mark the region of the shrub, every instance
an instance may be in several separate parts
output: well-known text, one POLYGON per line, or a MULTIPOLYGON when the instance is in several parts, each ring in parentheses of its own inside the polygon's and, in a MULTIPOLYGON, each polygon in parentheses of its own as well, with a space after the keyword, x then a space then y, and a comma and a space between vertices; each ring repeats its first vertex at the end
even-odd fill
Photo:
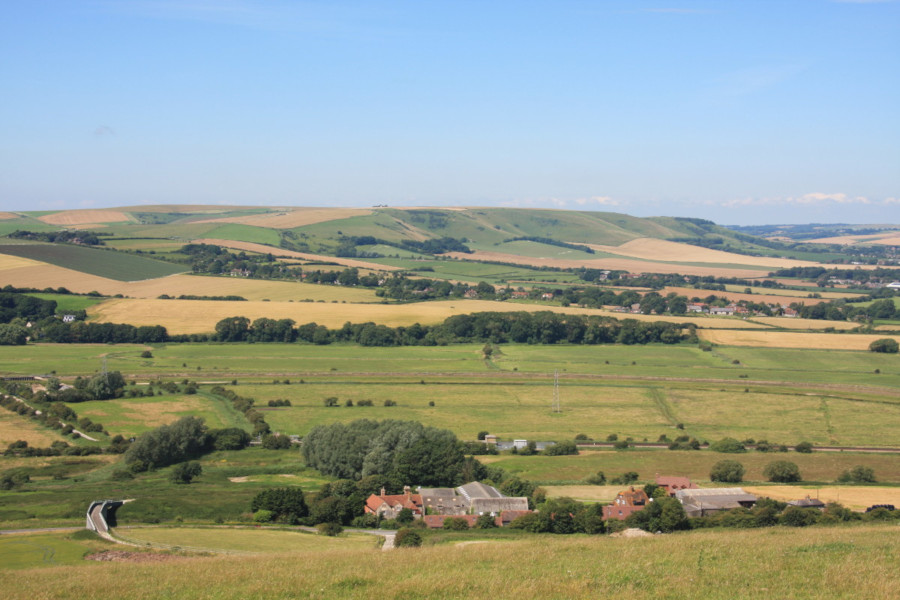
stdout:
POLYGON ((418 547, 422 545, 422 536, 417 532, 409 528, 405 528, 398 531, 395 537, 394 542, 395 547, 418 547))
POLYGON ((254 522, 261 523, 266 523, 271 522, 274 518, 274 513, 271 511, 262 509, 255 512, 253 516, 254 522))
POLYGON ((817 508, 803 508, 794 506, 790 506, 784 511, 778 521, 784 525, 796 527, 804 527, 817 523, 821 515, 817 508))
POLYGON ((618 440, 618 438, 617 434, 611 434, 607 436, 606 441, 609 442, 614 442, 618 440))
POLYGON ((480 514, 476 521, 474 527, 476 529, 488 529, 497 527, 496 520, 490 513, 480 514))
POLYGON ((614 441, 613 448, 619 450, 624 449, 628 449, 632 444, 627 440, 619 440, 615 442, 614 441))
POLYGON ((459 517, 450 517, 445 519, 443 523, 443 529, 451 530, 455 531, 468 530, 469 526, 467 520, 459 517))
POLYGON ((403 508, 398 514, 396 518, 396 522, 406 525, 410 524, 414 519, 414 514, 411 509, 407 508, 403 508))
POLYGON ((710 450, 721 453, 742 453, 746 451, 745 445, 739 441, 733 438, 727 437, 710 444, 710 450))
POLYGON ((291 487, 289 488, 272 488, 261 491, 252 500, 250 510, 255 513, 263 509, 272 513, 272 518, 285 520, 289 522, 307 516, 308 509, 303 492, 300 488, 291 487))
POLYGON ((546 447, 541 453, 548 456, 573 455, 578 455, 579 452, 574 441, 570 441, 563 441, 551 446, 546 447))
POLYGON ((585 480, 586 483, 590 485, 606 485, 606 477, 604 472, 600 471, 595 474, 588 476, 585 480))
POLYGON ((633 483, 637 481, 639 477, 638 472, 630 471, 623 474, 618 477, 613 478, 610 482, 614 485, 627 485, 633 483))
POLYGON ((876 482, 875 475, 873 469, 861 465, 857 465, 848 470, 844 471, 838 478, 837 481, 841 483, 872 483, 876 482))
POLYGON ((723 460, 716 463, 712 468, 710 474, 711 481, 715 482, 738 483, 742 481, 745 470, 742 464, 733 460, 723 460))
POLYGON ((327 397, 329 398, 325 398, 323 402, 326 407, 334 407, 338 405, 338 398, 336 397, 327 397))
POLYGON ((388 399, 384 401, 384 406, 387 407, 391 407, 396 406, 396 401, 389 399, 388 399))
POLYGON ((799 443, 794 447, 795 451, 801 453, 813 453, 813 445, 809 442, 804 441, 799 443))
POLYGON ((143 358, 153 358, 152 352, 146 350, 142 352, 141 351, 140 357, 143 358))
POLYGON ((873 341, 869 346, 869 350, 873 352, 884 353, 898 353, 900 346, 896 340, 889 338, 884 338, 873 341))
POLYGON ((798 467, 795 463, 788 461, 781 460, 769 463, 764 469, 763 474, 769 482, 788 483, 801 481, 801 475, 798 467))
POLYGON ((324 523, 317 524, 317 530, 320 535, 324 535, 333 537, 338 535, 343 532, 343 528, 340 524, 332 522, 328 522, 324 523))

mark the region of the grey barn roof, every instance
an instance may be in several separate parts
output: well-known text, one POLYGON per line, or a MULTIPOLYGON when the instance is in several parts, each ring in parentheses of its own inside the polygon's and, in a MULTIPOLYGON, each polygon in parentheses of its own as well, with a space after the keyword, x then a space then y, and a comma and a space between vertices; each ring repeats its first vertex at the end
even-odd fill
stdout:
POLYGON ((464 485, 457 487, 456 490, 459 494, 463 496, 471 503, 472 500, 478 498, 503 498, 504 496, 494 487, 478 482, 471 482, 464 485))

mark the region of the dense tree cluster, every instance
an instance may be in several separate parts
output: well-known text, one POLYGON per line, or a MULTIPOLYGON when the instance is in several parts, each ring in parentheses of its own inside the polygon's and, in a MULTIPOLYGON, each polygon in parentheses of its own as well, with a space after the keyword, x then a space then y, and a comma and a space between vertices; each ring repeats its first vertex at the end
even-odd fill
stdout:
POLYGON ((381 422, 369 420, 357 420, 346 424, 338 423, 317 426, 304 438, 303 453, 307 464, 325 474, 341 478, 357 480, 373 475, 384 475, 399 485, 414 483, 426 486, 453 486, 462 483, 465 459, 460 442, 451 431, 422 426, 418 422, 386 420, 381 422))
POLYGON ((8 237, 16 239, 24 239, 52 243, 62 243, 86 245, 105 245, 96 232, 81 230, 73 230, 66 229, 58 231, 40 232, 35 232, 24 230, 17 230, 9 234, 8 237))
POLYGON ((164 425, 140 435, 131 445, 125 453, 125 461, 133 472, 137 472, 166 466, 197 458, 210 449, 210 437, 202 419, 188 416, 182 418, 170 425, 164 425))
POLYGON ((0 323, 9 323, 15 319, 20 319, 24 321, 37 321, 51 317, 55 314, 57 307, 56 301, 39 299, 25 294, 3 291, 0 295, 0 323))
POLYGON ((48 322, 41 323, 36 331, 39 341, 61 343, 161 343, 171 340, 165 327, 158 325, 137 327, 129 324, 99 323, 90 323, 79 321, 67 323, 54 319, 48 322))
POLYGON ((348 322, 342 328, 333 330, 314 323, 305 324, 292 331, 290 320, 273 321, 268 319, 259 319, 252 324, 246 317, 232 317, 224 319, 216 325, 217 341, 286 341, 294 339, 319 344, 328 344, 334 342, 354 342, 364 346, 440 345, 476 342, 545 344, 565 343, 590 345, 608 343, 638 344, 655 343, 677 343, 687 338, 682 329, 693 330, 693 326, 661 322, 645 322, 632 319, 618 320, 610 317, 567 315, 547 311, 534 313, 524 312, 497 313, 486 312, 452 316, 437 326, 416 325, 393 328, 372 323, 353 324, 348 322), (261 335, 257 326, 262 320, 271 325, 263 331, 274 333, 261 335))

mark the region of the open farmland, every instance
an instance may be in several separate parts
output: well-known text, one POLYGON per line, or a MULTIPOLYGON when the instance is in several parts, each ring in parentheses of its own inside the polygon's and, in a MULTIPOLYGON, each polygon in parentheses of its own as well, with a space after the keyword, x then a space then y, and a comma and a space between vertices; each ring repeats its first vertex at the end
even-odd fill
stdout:
POLYGON ((588 260, 581 260, 557 258, 543 258, 525 257, 513 254, 489 251, 475 251, 469 254, 451 252, 445 255, 458 259, 492 262, 540 267, 550 267, 566 269, 583 267, 593 269, 620 270, 634 272, 675 273, 706 276, 753 278, 765 275, 768 269, 761 267, 752 268, 738 263, 716 264, 698 264, 674 262, 650 261, 627 258, 596 258, 588 260))
MULTIPOLYGON (((720 460, 736 460, 745 467, 744 481, 767 486, 763 471, 769 463, 778 460, 788 460, 797 464, 805 482, 828 482, 829 486, 845 471, 857 465, 871 467, 880 482, 892 484, 900 484, 900 456, 893 454, 868 454, 849 452, 815 452, 811 454, 770 452, 766 453, 751 451, 740 454, 723 454, 706 450, 696 451, 672 451, 664 449, 634 449, 617 451, 609 450, 583 451, 577 456, 566 457, 501 455, 481 457, 482 462, 499 466, 519 476, 548 486, 582 484, 584 479, 602 470, 609 479, 630 471, 638 472, 640 482, 652 482, 657 473, 687 477, 705 487, 710 485, 710 470, 720 460)), ((608 492, 600 485, 597 494, 605 496, 608 492)), ((806 491, 797 491, 797 498, 805 496, 806 491)), ((588 490, 583 489, 579 492, 585 497, 588 490)))
MULTIPOLYGON (((49 446, 52 442, 65 439, 52 430, 39 426, 26 417, 11 412, 4 408, 0 408, 0 449, 5 450, 8 445, 22 439, 32 446, 45 447, 49 446)), ((4 463, 0 462, 0 470, 7 468, 4 463)))
POLYGON ((116 210, 86 209, 84 210, 72 210, 55 212, 37 217, 40 221, 48 224, 68 227, 72 227, 110 223, 128 222, 132 219, 124 212, 116 210))
MULTIPOLYGON (((751 294, 729 291, 707 290, 692 288, 667 286, 660 294, 665 295, 672 293, 679 295, 686 296, 689 300, 695 297, 702 298, 713 295, 719 298, 725 298, 733 303, 744 300, 751 302, 780 305, 788 305, 795 302, 812 306, 829 300, 823 293, 823 298, 811 298, 802 292, 792 291, 791 295, 777 294, 761 293, 759 289, 751 294)), ((851 297, 858 296, 858 294, 843 294, 851 297)), ((786 292, 789 290, 781 290, 786 292)))
POLYGON ((373 211, 366 209, 327 208, 287 208, 262 214, 233 217, 214 218, 198 221, 202 223, 235 223, 260 227, 278 229, 289 229, 327 221, 352 217, 369 215, 373 211))
POLYGON ((860 328, 860 323, 856 322, 842 321, 834 321, 815 319, 792 318, 786 317, 765 317, 753 316, 753 321, 769 326, 783 329, 802 330, 818 330, 831 329, 845 331, 860 328))
POLYGON ((124 281, 131 281, 155 278, 185 271, 185 267, 138 256, 74 245, 45 244, 41 243, 0 244, 0 253, 27 258, 101 277, 124 281))
POLYGON ((425 547, 399 555, 369 547, 355 547, 327 552, 309 551, 287 552, 279 555, 202 557, 140 564, 86 564, 53 568, 39 567, 0 572, 9 600, 44 598, 158 598, 177 590, 186 597, 224 600, 269 597, 371 598, 373 594, 389 597, 461 598, 466 597, 514 597, 524 600, 556 598, 592 598, 625 594, 632 599, 700 597, 715 600, 757 597, 761 586, 769 597, 834 599, 858 596, 887 599, 900 596, 900 582, 894 575, 896 526, 872 524, 863 526, 807 529, 785 528, 741 531, 705 531, 636 539, 575 536, 507 536, 467 535, 466 539, 482 539, 482 543, 425 547), (421 565, 441 565, 433 569, 423 569, 421 565), (698 569, 698 556, 703 556, 702 569, 698 569))
MULTIPOLYGON (((750 346, 780 348, 806 348, 844 350, 867 350, 872 341, 886 337, 877 335, 812 333, 798 332, 742 330, 708 330, 697 331, 700 338, 715 344, 735 346, 750 346)), ((896 336, 887 336, 899 341, 900 337, 896 336)))
POLYGON ((356 268, 374 270, 396 270, 396 268, 366 261, 307 253, 297 252, 273 247, 262 244, 221 239, 204 238, 192 240, 194 244, 208 244, 263 254, 270 253, 277 257, 295 258, 310 261, 328 262, 356 268))
POLYGON ((834 502, 839 503, 853 510, 861 511, 870 506, 877 504, 889 504, 900 507, 900 487, 886 487, 869 485, 856 487, 852 486, 803 486, 766 485, 764 486, 745 486, 745 490, 750 493, 783 501, 795 500, 806 496, 817 498, 826 503, 834 502))
MULTIPOLYGON (((358 304, 338 302, 346 289, 320 285, 327 291, 320 298, 330 297, 332 302, 236 302, 144 299, 112 299, 92 308, 89 314, 92 321, 146 325, 163 325, 172 333, 206 333, 214 331, 215 324, 223 318, 235 316, 244 316, 252 320, 263 317, 275 319, 288 318, 300 323, 314 322, 336 329, 349 321, 354 323, 373 322, 390 326, 406 326, 414 324, 438 324, 450 316, 485 311, 511 312, 520 311, 532 312, 549 311, 566 314, 601 315, 630 319, 631 315, 590 309, 532 304, 459 299, 406 304, 358 304)), ((680 323, 694 323, 702 327, 762 328, 766 326, 737 319, 723 319, 696 317, 649 317, 633 315, 640 320, 665 321, 680 323)), ((301 293, 294 297, 306 298, 311 296, 301 293)))
POLYGON ((208 427, 214 428, 239 427, 247 423, 227 402, 197 394, 178 396, 156 396, 152 398, 123 398, 112 400, 82 402, 75 406, 79 417, 88 417, 95 422, 102 423, 112 435, 121 434, 127 437, 132 437, 164 424, 169 424, 185 416, 193 416, 204 419, 208 427))
POLYGON ((799 266, 812 266, 818 263, 771 257, 762 257, 743 255, 681 243, 652 238, 638 238, 617 246, 588 244, 593 250, 625 257, 653 261, 720 264, 737 264, 756 267, 765 267, 771 270, 799 266))

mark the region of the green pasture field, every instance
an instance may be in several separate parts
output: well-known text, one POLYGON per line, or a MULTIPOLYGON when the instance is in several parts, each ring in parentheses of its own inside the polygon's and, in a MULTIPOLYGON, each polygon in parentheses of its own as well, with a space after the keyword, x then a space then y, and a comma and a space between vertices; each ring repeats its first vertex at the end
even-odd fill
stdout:
MULTIPOLYGON (((740 531, 702 531, 635 539, 600 536, 529 536, 448 547, 444 545, 388 552, 362 547, 323 553, 315 551, 286 554, 274 561, 272 555, 193 558, 157 563, 67 567, 55 570, 39 568, 4 572, 0 578, 9 600, 42 598, 103 599, 170 597, 174 594, 197 599, 296 598, 367 598, 378 597, 448 599, 482 597, 546 600, 626 596, 633 600, 699 597, 714 600, 730 600, 761 597, 835 599, 853 597, 894 598, 900 595, 900 580, 895 575, 897 559, 896 526, 869 524, 849 527, 792 529, 782 528, 740 531)), ((485 539, 472 532, 472 540, 485 539)))
POLYGON ((235 427, 250 429, 248 422, 225 400, 214 399, 204 393, 190 395, 171 395, 131 398, 122 398, 111 400, 82 402, 70 405, 80 417, 87 417, 96 422, 102 423, 111 436, 120 434, 126 437, 132 437, 164 424, 169 424, 185 416, 193 416, 204 419, 207 426, 211 428, 220 428, 235 427))
MULTIPOLYGON (((84 568, 99 567, 101 563, 92 563, 84 559, 85 555, 111 549, 116 545, 82 529, 69 532, 35 533, 25 534, 0 535, 0 571, 16 571, 22 569, 42 569, 67 565, 77 565, 84 568)), ((8 597, 11 588, 4 586, 4 596, 8 597)), ((0 574, 0 582, 10 574, 0 574)))
MULTIPOLYGON (((357 249, 364 252, 372 252, 381 254, 387 257, 394 257, 406 259, 431 259, 431 256, 410 251, 395 247, 382 244, 364 245, 357 246, 357 249)), ((438 261, 428 260, 429 263, 438 261)), ((373 259, 364 259, 369 261, 373 259)))
POLYGON ((119 250, 131 251, 135 250, 152 251, 161 254, 167 254, 178 251, 186 243, 183 241, 174 241, 167 238, 155 238, 151 239, 141 238, 113 238, 115 239, 103 238, 106 246, 119 250))
POLYGON ((479 431, 487 430, 503 439, 565 440, 582 433, 599 440, 612 433, 640 441, 655 441, 663 434, 673 438, 683 433, 709 442, 725 437, 762 439, 791 445, 806 440, 818 445, 862 446, 900 446, 900 400, 889 402, 873 399, 808 396, 804 393, 755 392, 688 385, 676 386, 622 384, 588 381, 566 382, 560 385, 561 413, 550 412, 553 395, 552 377, 543 381, 473 380, 455 382, 446 378, 422 384, 415 380, 367 379, 308 380, 304 385, 238 385, 234 390, 241 395, 255 398, 264 406, 269 400, 289 399, 292 407, 264 408, 267 422, 278 432, 305 435, 313 425, 364 418, 413 420, 451 430, 463 439, 474 439, 479 431), (338 397, 338 407, 325 407, 325 398, 338 397), (373 407, 356 406, 360 400, 372 400, 373 407), (384 407, 385 400, 393 400, 397 406, 384 407), (349 399, 355 406, 344 406, 349 399))
POLYGON ((36 260, 85 273, 122 281, 133 281, 161 277, 186 271, 186 267, 135 255, 73 245, 34 243, 18 243, 14 244, 0 244, 0 252, 7 254, 36 260))
POLYGON ((379 538, 370 534, 350 532, 335 537, 323 536, 305 531, 262 528, 178 527, 142 528, 135 529, 116 529, 116 536, 134 543, 196 551, 252 553, 257 554, 277 554, 303 552, 328 553, 336 550, 359 549, 373 549, 377 547, 379 538))
POLYGON ((35 473, 34 481, 11 491, 0 491, 0 530, 58 526, 83 525, 87 507, 91 501, 104 498, 123 498, 135 499, 118 510, 117 519, 121 525, 176 521, 180 517, 189 522, 211 523, 220 516, 227 522, 238 522, 247 516, 252 498, 260 491, 274 486, 298 486, 307 491, 317 491, 328 478, 305 466, 298 450, 271 451, 253 447, 240 451, 216 452, 200 458, 203 474, 188 486, 170 482, 171 467, 136 475, 134 479, 117 480, 112 478, 113 471, 125 469, 120 457, 66 457, 15 459, 0 456, 0 473, 15 468, 35 473), (76 459, 96 462, 91 471, 87 464, 65 464, 76 459))
MULTIPOLYGON (((580 250, 525 240, 505 242, 490 244, 475 244, 471 246, 473 250, 479 250, 491 252, 497 252, 533 258, 547 258, 588 261, 603 258, 622 258, 621 255, 605 252, 597 251, 590 253, 580 250)), ((641 259, 633 259, 640 261, 641 259)))
POLYGON ((6 219, 0 220, 0 236, 5 236, 18 230, 37 232, 50 231, 55 231, 60 229, 58 226, 50 225, 36 219, 28 217, 22 217, 14 219, 6 219))
POLYGON ((269 245, 277 247, 280 242, 280 236, 278 231, 272 229, 248 225, 232 223, 222 224, 208 232, 207 236, 212 238, 257 243, 269 245))
POLYGON ((110 224, 102 230, 112 234, 116 237, 136 237, 159 238, 168 238, 182 240, 186 243, 193 239, 207 237, 210 231, 222 225, 217 223, 171 223, 155 225, 145 224, 110 224))
POLYGON ((631 449, 625 450, 582 450, 578 456, 525 456, 508 454, 478 457, 483 463, 496 465, 523 478, 547 485, 582 482, 587 477, 602 471, 609 480, 630 471, 638 472, 640 484, 653 482, 657 474, 685 476, 704 487, 709 485, 711 467, 720 460, 736 460, 745 467, 744 482, 764 483, 763 471, 767 464, 776 460, 788 460, 797 464, 804 482, 834 482, 840 474, 856 465, 863 465, 873 469, 879 484, 900 484, 900 455, 890 454, 846 452, 814 452, 810 454, 750 451, 737 454, 724 454, 707 450, 689 451, 672 451, 665 449, 631 449))
POLYGON ((71 312, 83 310, 102 302, 106 300, 105 298, 65 294, 37 293, 30 293, 29 296, 35 297, 44 300, 53 300, 57 302, 57 312, 71 312))

